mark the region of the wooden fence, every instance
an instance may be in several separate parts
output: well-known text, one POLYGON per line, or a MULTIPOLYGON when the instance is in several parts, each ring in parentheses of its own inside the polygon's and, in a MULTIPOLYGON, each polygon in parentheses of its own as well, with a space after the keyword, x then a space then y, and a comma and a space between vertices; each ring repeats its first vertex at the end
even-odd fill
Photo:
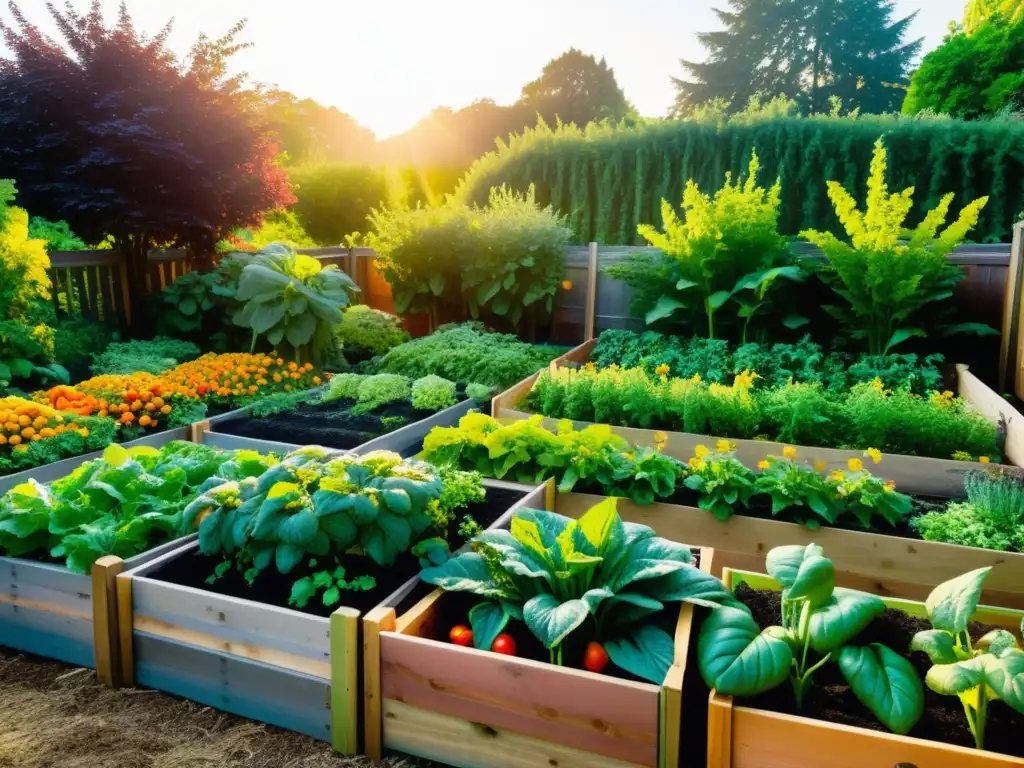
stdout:
MULTIPOLYGON (((964 315, 973 321, 984 323, 1003 330, 997 372, 995 363, 980 372, 990 382, 998 377, 997 390, 1014 391, 1024 398, 1024 336, 1018 332, 1024 307, 1024 290, 1020 287, 1024 271, 1024 238, 1021 225, 1016 226, 1014 244, 963 245, 949 257, 965 271, 965 278, 956 288, 955 299, 964 315)), ((632 291, 627 285, 606 275, 604 269, 643 249, 630 246, 598 246, 595 242, 587 246, 568 246, 565 252, 567 275, 573 286, 558 295, 553 322, 552 342, 573 344, 609 328, 641 330, 644 322, 630 311, 632 291)), ((54 303, 60 314, 82 316, 125 327, 131 318, 131 301, 120 256, 114 251, 51 252, 54 303)), ((360 301, 380 310, 393 311, 391 289, 374 265, 375 252, 367 248, 336 247, 299 250, 327 264, 334 264, 350 275, 362 291, 360 301)), ((156 292, 190 270, 183 251, 151 252, 146 289, 156 292)), ((802 243, 795 247, 806 258, 823 258, 813 245, 802 243)), ((978 359, 995 361, 997 351, 981 345, 978 359)))

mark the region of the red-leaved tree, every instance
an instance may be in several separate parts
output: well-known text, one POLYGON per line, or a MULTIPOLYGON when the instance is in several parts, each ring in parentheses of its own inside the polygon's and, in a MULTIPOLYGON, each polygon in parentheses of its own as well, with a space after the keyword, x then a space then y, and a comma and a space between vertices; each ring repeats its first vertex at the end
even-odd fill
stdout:
POLYGON ((16 179, 20 203, 35 215, 66 220, 80 237, 96 244, 110 235, 125 256, 134 296, 144 292, 147 252, 155 245, 184 246, 199 258, 214 251, 215 242, 236 227, 259 226, 264 212, 295 202, 287 176, 276 163, 277 147, 261 119, 254 93, 243 88, 241 77, 228 78, 228 59, 243 46, 235 41, 243 22, 217 40, 202 36, 183 61, 165 47, 170 24, 152 39, 136 30, 123 2, 116 23, 108 26, 95 0, 86 14, 76 12, 70 0, 62 11, 49 1, 46 6, 59 30, 59 41, 47 36, 28 20, 15 0, 9 1, 13 24, 0 24, 11 55, 0 63, 0 176, 16 179))

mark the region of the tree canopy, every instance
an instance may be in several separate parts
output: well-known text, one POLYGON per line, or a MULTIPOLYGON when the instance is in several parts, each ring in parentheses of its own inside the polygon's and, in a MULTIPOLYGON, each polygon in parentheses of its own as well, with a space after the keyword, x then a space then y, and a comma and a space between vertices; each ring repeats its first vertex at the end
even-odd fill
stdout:
POLYGON ((78 13, 70 3, 62 11, 50 3, 47 7, 59 31, 59 40, 51 39, 27 19, 15 0, 11 0, 12 25, 0 25, 10 53, 0 64, 0 175, 16 179, 24 205, 38 215, 67 222, 77 234, 93 244, 111 235, 126 257, 132 286, 141 286, 148 249, 155 244, 179 244, 212 253, 213 243, 236 227, 258 225, 265 212, 294 202, 286 173, 276 164, 277 148, 261 120, 252 93, 242 90, 241 79, 227 77, 227 59, 243 46, 236 42, 241 23, 220 39, 200 38, 185 61, 178 60, 166 47, 170 25, 151 38, 136 29, 123 2, 116 21, 108 25, 96 0, 86 14, 78 13))
POLYGON ((905 40, 914 15, 894 20, 894 0, 728 0, 729 10, 714 10, 724 29, 697 34, 709 54, 704 62, 680 61, 688 77, 672 79, 678 91, 672 114, 683 118, 702 105, 715 100, 723 100, 741 110, 756 93, 768 98, 782 95, 796 100, 807 114, 829 112, 836 97, 849 109, 859 108, 863 113, 880 113, 898 110, 903 97, 910 64, 922 42, 905 40))
POLYGON ((981 25, 995 17, 1000 17, 1005 22, 1014 22, 1024 18, 1024 3, 1019 0, 970 0, 966 7, 962 27, 967 34, 973 34, 981 25))
POLYGON ((616 80, 612 69, 603 58, 599 61, 575 48, 571 49, 550 61, 543 69, 540 77, 522 87, 520 103, 552 124, 558 119, 582 127, 591 122, 606 119, 619 120, 633 110, 616 80))

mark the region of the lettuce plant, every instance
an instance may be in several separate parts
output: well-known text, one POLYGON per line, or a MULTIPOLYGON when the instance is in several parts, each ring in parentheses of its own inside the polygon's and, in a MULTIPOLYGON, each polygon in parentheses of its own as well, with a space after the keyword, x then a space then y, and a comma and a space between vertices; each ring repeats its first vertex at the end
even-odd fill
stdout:
POLYGON ((422 410, 439 411, 457 404, 456 383, 432 374, 413 381, 411 388, 411 402, 414 408, 422 410))
POLYGON ((926 607, 933 629, 918 632, 912 640, 911 650, 926 652, 934 665, 927 673, 925 681, 930 689, 942 695, 955 695, 960 698, 977 748, 983 750, 988 710, 993 702, 1001 701, 1017 712, 1024 714, 1024 654, 1014 634, 1004 629, 991 630, 974 644, 968 631, 968 625, 977 608, 985 580, 992 567, 985 567, 963 574, 936 587, 927 598, 926 607))
POLYGON ((835 586, 834 563, 823 555, 822 548, 813 544, 805 546, 782 546, 768 552, 767 570, 782 586, 781 624, 762 630, 745 607, 737 603, 714 610, 701 627, 698 646, 698 664, 705 682, 722 694, 746 697, 759 695, 790 681, 798 709, 801 708, 814 673, 830 661, 836 663, 857 698, 891 731, 904 735, 917 723, 924 711, 924 689, 912 664, 899 653, 879 643, 862 646, 851 644, 866 627, 885 610, 885 603, 876 596, 835 586))
POLYGON ((472 539, 471 546, 440 564, 423 569, 421 579, 449 591, 470 592, 486 599, 469 612, 475 647, 488 649, 511 619, 521 620, 550 653, 550 662, 561 664, 565 639, 589 620, 612 661, 627 672, 661 685, 674 657, 674 639, 655 624, 654 618, 670 604, 682 601, 714 607, 729 596, 720 581, 693 566, 689 547, 656 537, 652 528, 623 521, 616 512, 616 499, 607 499, 589 510, 577 521, 549 512, 528 510, 515 514, 509 531, 487 530, 472 539))

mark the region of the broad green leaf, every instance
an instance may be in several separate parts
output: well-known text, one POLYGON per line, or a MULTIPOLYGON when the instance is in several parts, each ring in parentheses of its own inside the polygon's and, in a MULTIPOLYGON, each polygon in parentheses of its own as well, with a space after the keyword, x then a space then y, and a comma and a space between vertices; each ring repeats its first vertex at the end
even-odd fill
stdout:
POLYGON ((151 446, 136 446, 127 450, 131 458, 136 459, 144 457, 160 457, 160 450, 151 446))
POLYGON ((991 631, 978 640, 975 646, 987 650, 994 655, 998 656, 1008 649, 1018 649, 1019 647, 1016 637, 1011 632, 1001 629, 996 629, 991 631))
POLYGON ((640 628, 628 636, 605 642, 604 647, 610 659, 615 665, 629 673, 658 685, 663 684, 674 659, 674 647, 673 638, 660 628, 648 625, 640 628))
POLYGON ((984 581, 992 567, 984 567, 964 574, 939 585, 931 592, 926 601, 927 612, 934 628, 956 634, 966 629, 972 616, 976 610, 983 588, 984 581))
POLYGON ((707 301, 708 304, 712 309, 717 310, 731 297, 731 293, 727 291, 718 291, 708 296, 707 301))
POLYGON ((793 660, 792 651, 788 643, 768 630, 762 631, 746 609, 723 606, 712 611, 701 627, 698 648, 698 664, 706 685, 725 695, 738 696, 753 696, 775 688, 786 680, 793 660))
POLYGON ((926 653, 934 664, 952 664, 958 660, 955 650, 955 637, 946 631, 933 629, 918 632, 911 640, 910 651, 918 651, 926 653))
POLYGON ((434 296, 441 296, 444 291, 445 283, 443 275, 438 272, 434 272, 430 277, 428 281, 429 287, 434 296))
POLYGON ((809 623, 809 632, 812 648, 820 654, 825 654, 852 641, 878 617, 885 611, 885 604, 879 597, 854 590, 836 587, 829 600, 811 613, 809 623))
POLYGON ((619 519, 617 512, 617 498, 609 497, 591 508, 578 519, 578 529, 586 538, 599 554, 603 554, 610 541, 613 532, 619 519))
POLYGON ((823 549, 816 544, 804 545, 789 545, 776 547, 769 551, 766 558, 766 566, 769 574, 785 588, 792 586, 796 579, 801 563, 810 556, 823 556, 823 549))
POLYGON ((810 320, 804 316, 792 313, 784 317, 782 320, 783 325, 787 328, 794 330, 808 324, 810 320))
POLYGON ((921 329, 917 328, 911 328, 909 329, 899 329, 894 332, 888 341, 885 347, 886 351, 908 339, 915 336, 922 337, 926 336, 925 332, 921 329))
POLYGON ((645 322, 649 325, 670 316, 678 309, 685 308, 686 304, 669 296, 661 296, 658 300, 653 308, 646 313, 645 318, 645 322))
POLYGON ((874 643, 866 647, 848 646, 841 649, 837 660, 841 671, 857 698, 885 725, 893 732, 902 735, 908 733, 922 716, 924 709, 924 691, 916 670, 907 659, 882 644, 874 643))
POLYGON ((110 445, 104 450, 103 459, 108 465, 119 468, 131 460, 131 455, 127 449, 120 445, 115 443, 110 445))
POLYGON ((830 559, 812 554, 801 562, 795 579, 791 585, 783 590, 783 600, 806 599, 813 609, 825 605, 833 594, 835 583, 835 571, 833 563, 830 559))
POLYGON ((549 649, 559 645, 566 637, 583 623, 591 612, 588 603, 582 599, 573 599, 563 602, 550 593, 543 593, 528 600, 523 607, 523 616, 525 622, 533 634, 549 649))
POLYGON ((305 551, 302 547, 282 542, 277 545, 275 553, 275 564, 279 572, 283 574, 287 574, 299 564, 305 555, 305 551))
POLYGON ((452 558, 440 566, 424 569, 419 576, 422 580, 448 591, 463 591, 490 598, 508 598, 513 597, 505 587, 495 582, 491 575, 484 558, 476 552, 466 552, 452 558))
POLYGON ((495 639, 505 628, 511 617, 500 603, 489 601, 478 604, 471 609, 468 615, 473 635, 474 647, 483 650, 490 650, 495 639))
POLYGON ((319 529, 318 521, 312 510, 308 508, 304 508, 299 511, 285 518, 280 524, 277 531, 279 539, 287 544, 304 545, 313 539, 319 529))
POLYGON ((399 489, 389 489, 382 492, 382 496, 385 503, 392 512, 401 515, 408 515, 412 509, 412 504, 409 496, 406 491, 399 489))
POLYGON ((293 584, 288 603, 301 609, 305 608, 311 598, 315 596, 317 589, 312 579, 308 576, 298 580, 293 584))
POLYGON ((925 682, 930 689, 942 695, 959 695, 981 684, 985 679, 985 656, 980 656, 950 664, 933 665, 926 675, 925 682))
POLYGON ((685 290, 698 285, 698 283, 688 279, 682 278, 677 281, 676 286, 676 290, 685 290))
POLYGON ((275 499, 291 493, 296 493, 300 492, 300 487, 297 483, 283 482, 278 482, 271 487, 267 494, 267 499, 275 499))
POLYGON ((1024 651, 1014 648, 1005 650, 998 655, 988 654, 984 656, 984 669, 985 679, 988 685, 1000 698, 1007 705, 1019 713, 1024 714, 1024 651))
POLYGON ((720 580, 692 565, 687 565, 659 578, 642 583, 644 591, 649 595, 665 603, 676 602, 686 602, 713 608, 731 599, 731 594, 724 586, 720 580))
POLYGON ((1000 331, 986 324, 970 322, 947 325, 942 330, 943 336, 947 336, 959 334, 971 334, 981 336, 990 336, 999 335, 1000 331))
POLYGON ((542 557, 546 556, 547 548, 542 539, 541 532, 537 523, 517 515, 512 520, 510 526, 511 533, 515 540, 536 554, 542 557))

